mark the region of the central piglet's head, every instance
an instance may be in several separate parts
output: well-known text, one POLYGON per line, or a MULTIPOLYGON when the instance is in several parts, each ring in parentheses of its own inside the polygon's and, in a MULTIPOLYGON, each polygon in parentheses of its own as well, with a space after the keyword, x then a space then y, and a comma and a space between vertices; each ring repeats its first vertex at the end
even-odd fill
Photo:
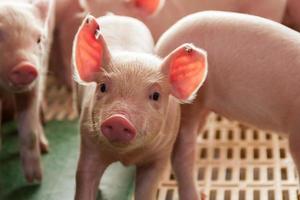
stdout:
POLYGON ((163 136, 162 130, 165 125, 166 117, 169 107, 169 103, 173 97, 177 98, 180 102, 188 102, 193 99, 195 93, 202 84, 205 79, 207 71, 206 57, 206 53, 192 45, 188 44, 182 45, 169 54, 166 58, 162 59, 150 54, 131 52, 110 52, 96 19, 90 16, 85 19, 75 38, 73 49, 73 62, 76 80, 80 84, 87 84, 94 88, 94 95, 87 98, 93 98, 89 105, 90 115, 90 120, 88 124, 101 141, 114 146, 136 148, 156 139, 163 136))
POLYGON ((0 2, 0 79, 0 88, 15 92, 22 91, 31 88, 41 72, 42 58, 46 56, 42 55, 48 52, 44 51, 46 39, 46 22, 48 14, 49 4, 49 0, 36 0, 30 3, 22 2, 6 1, 0 2))

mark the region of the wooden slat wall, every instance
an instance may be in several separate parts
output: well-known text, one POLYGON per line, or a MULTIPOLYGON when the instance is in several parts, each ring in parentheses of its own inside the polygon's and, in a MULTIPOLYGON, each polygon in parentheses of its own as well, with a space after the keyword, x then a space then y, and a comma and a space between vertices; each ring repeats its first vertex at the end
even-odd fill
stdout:
MULTIPOLYGON (((293 162, 289 152, 287 140, 276 134, 245 127, 237 122, 233 122, 211 113, 204 131, 198 138, 198 162, 197 160, 198 170, 197 180, 199 187, 199 193, 204 191, 207 200, 297 200, 298 180, 293 162)), ((176 182, 170 172, 162 184, 159 191, 158 196, 158 200, 178 200, 176 182)))

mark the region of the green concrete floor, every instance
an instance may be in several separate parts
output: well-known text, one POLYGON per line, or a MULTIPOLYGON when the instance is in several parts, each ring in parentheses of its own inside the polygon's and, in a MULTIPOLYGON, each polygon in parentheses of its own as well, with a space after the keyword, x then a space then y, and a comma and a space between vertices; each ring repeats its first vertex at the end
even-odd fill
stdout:
MULTIPOLYGON (((2 133, 3 145, 0 154, 0 200, 70 200, 74 198, 75 173, 79 151, 79 146, 78 121, 67 121, 63 122, 53 121, 46 124, 45 131, 50 144, 50 153, 43 155, 44 176, 42 184, 30 184, 26 183, 21 170, 19 155, 18 138, 15 123, 10 123, 3 126, 2 133)), ((116 165, 107 174, 106 183, 102 184, 105 191, 105 188, 109 188, 109 193, 105 199, 113 199, 120 200, 129 199, 133 189, 133 185, 134 169, 123 169, 120 165, 116 165), (115 181, 110 177, 118 177, 115 181)), ((105 193, 102 189, 100 193, 105 193)))

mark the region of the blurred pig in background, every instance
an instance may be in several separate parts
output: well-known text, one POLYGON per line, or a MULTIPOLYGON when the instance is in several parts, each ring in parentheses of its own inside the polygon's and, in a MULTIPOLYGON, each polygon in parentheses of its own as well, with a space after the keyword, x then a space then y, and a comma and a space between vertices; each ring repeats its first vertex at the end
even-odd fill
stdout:
POLYGON ((96 194, 99 183, 105 169, 113 162, 120 161, 125 165, 137 165, 135 200, 151 200, 155 199, 157 189, 161 176, 169 161, 173 146, 177 136, 180 117, 179 102, 189 102, 194 98, 195 94, 206 78, 207 70, 206 52, 190 44, 185 44, 177 47, 162 60, 152 54, 153 48, 153 40, 150 32, 143 23, 133 18, 116 16, 105 16, 97 19, 89 15, 83 22, 74 40, 73 55, 74 70, 78 88, 79 102, 78 106, 81 111, 80 120, 81 146, 76 178, 76 200, 96 200, 96 194))
MULTIPOLYGON (((156 41, 163 32, 178 20, 186 15, 200 11, 209 10, 217 10, 247 13, 264 17, 271 19, 275 21, 281 22, 285 11, 286 1, 288 0, 246 0, 242 1, 238 0, 221 0, 215 1, 187 0, 189 1, 181 0, 61 0, 57 2, 57 19, 54 46, 52 53, 54 58, 52 64, 53 68, 62 83, 67 85, 70 90, 72 87, 72 75, 70 66, 72 42, 75 34, 75 32, 83 18, 82 12, 88 12, 95 16, 103 16, 110 12, 119 15, 131 16, 139 19, 145 23, 149 28, 155 40, 156 41)), ((294 1, 298 0, 290 0, 294 1)))
MULTIPOLYGON (((35 180, 40 181, 42 178, 42 168, 40 158, 40 152, 48 152, 48 142, 45 136, 41 122, 40 116, 41 110, 41 103, 43 99, 43 92, 45 85, 49 54, 54 24, 54 12, 55 6, 53 0, 35 0, 31 1, 5 0, 1 0, 0 4, 0 92, 1 98, 0 105, 9 99, 12 106, 15 107, 17 125, 20 138, 20 152, 23 169, 27 181, 31 182, 35 180)), ((1 115, 6 115, 2 111, 1 115)))
POLYGON ((84 18, 85 14, 83 14, 84 10, 79 1, 80 0, 56 0, 56 16, 55 14, 56 19, 53 44, 51 51, 50 70, 54 72, 55 76, 57 77, 61 84, 66 85, 69 90, 72 90, 73 85, 73 81, 71 63, 72 46, 74 37, 81 23, 84 18))
POLYGON ((186 42, 190 42, 206 50, 208 54, 208 74, 207 79, 193 103, 181 106, 182 115, 179 135, 173 153, 173 163, 175 175, 179 180, 179 189, 180 199, 197 199, 197 187, 194 182, 197 135, 205 123, 205 119, 210 110, 230 119, 234 119, 259 128, 278 132, 289 138, 290 150, 299 174, 300 170, 300 120, 299 116, 300 112, 300 33, 276 22, 255 16, 228 12, 214 11, 206 11, 190 15, 180 20, 164 33, 158 41, 156 47, 156 53, 162 57, 166 56, 177 46, 186 42))
MULTIPOLYGON (((96 16, 100 16, 105 15, 108 11, 120 15, 124 15, 138 18, 148 26, 152 33, 155 41, 159 38, 159 36, 178 20, 183 17, 189 14, 201 11, 210 10, 216 10, 238 12, 252 14, 274 20, 274 21, 281 22, 284 14, 287 0, 242 0, 244 1, 236 0, 219 0, 217 1, 205 0, 135 0, 80 0, 82 5, 87 11, 96 16)), ((290 0, 295 2, 298 0, 290 0)))

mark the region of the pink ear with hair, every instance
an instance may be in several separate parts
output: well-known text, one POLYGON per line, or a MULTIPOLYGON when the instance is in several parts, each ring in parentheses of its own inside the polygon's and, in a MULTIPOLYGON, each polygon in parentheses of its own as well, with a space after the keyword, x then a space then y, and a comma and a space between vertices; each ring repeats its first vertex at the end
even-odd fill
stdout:
POLYGON ((154 14, 162 5, 164 1, 165 0, 130 0, 134 2, 135 6, 139 9, 140 9, 147 14, 150 15, 154 14))
POLYGON ((190 44, 185 44, 172 51, 166 59, 166 66, 164 66, 164 70, 168 75, 169 80, 171 87, 171 91, 172 95, 182 101, 189 101, 193 99, 194 95, 206 79, 207 71, 207 56, 205 51, 190 44))
POLYGON ((107 62, 109 55, 104 39, 100 32, 100 27, 95 18, 89 15, 83 22, 78 31, 75 37, 73 45, 73 62, 75 69, 76 76, 82 81, 87 82, 91 82, 96 81, 96 75, 100 72, 103 66, 104 62, 107 62))

